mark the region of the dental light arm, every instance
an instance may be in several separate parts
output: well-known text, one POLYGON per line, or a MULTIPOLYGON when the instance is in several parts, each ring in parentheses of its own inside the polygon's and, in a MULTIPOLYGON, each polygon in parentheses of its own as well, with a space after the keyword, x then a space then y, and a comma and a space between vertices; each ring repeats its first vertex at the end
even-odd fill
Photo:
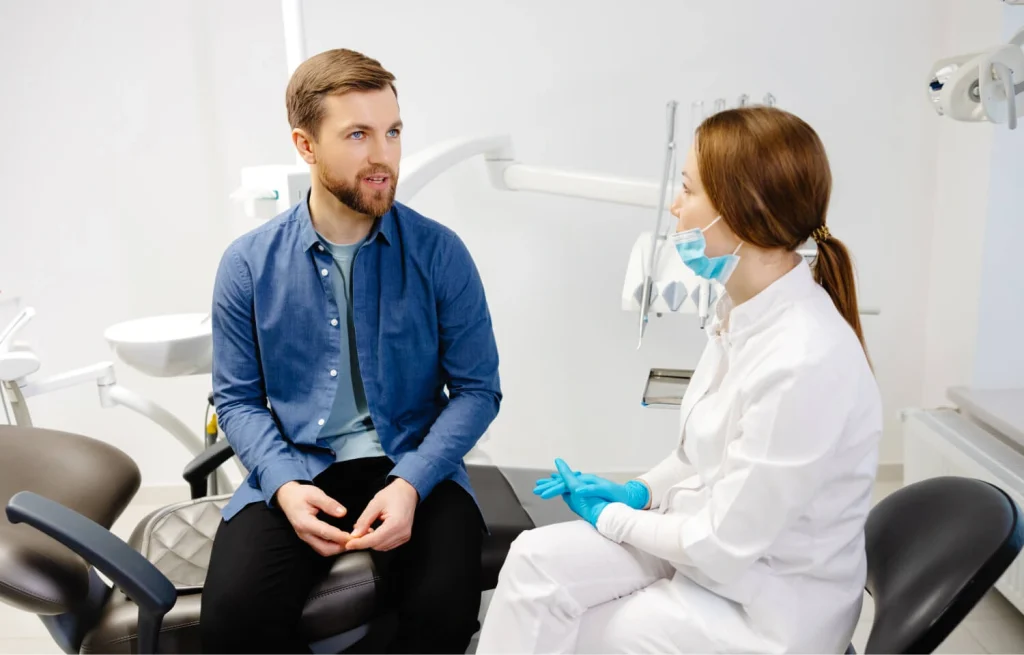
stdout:
MULTIPOLYGON (((491 185, 499 190, 533 192, 655 209, 659 212, 655 235, 660 235, 662 214, 673 199, 667 183, 674 152, 675 103, 669 103, 669 129, 665 176, 660 184, 647 180, 580 171, 522 164, 516 161, 510 138, 506 135, 451 139, 404 158, 400 165, 402 173, 396 192, 396 200, 406 205, 424 187, 447 170, 472 157, 483 155, 491 185)), ((307 166, 265 166, 242 169, 242 186, 231 195, 234 199, 244 201, 246 214, 258 220, 267 220, 300 202, 309 186, 309 172, 307 166)), ((648 317, 651 292, 648 288, 640 312, 640 336, 642 340, 648 317)), ((657 250, 655 246, 647 270, 648 283, 657 250)), ((706 295, 711 291, 702 287, 701 294, 706 295)))
MULTIPOLYGON (((566 169, 528 165, 516 161, 511 141, 508 135, 455 138, 438 144, 404 158, 401 163, 402 174, 396 191, 396 200, 408 205, 418 192, 447 170, 471 158, 482 155, 485 161, 489 182, 494 188, 505 191, 534 192, 658 210, 659 218, 654 235, 660 234, 661 215, 673 199, 674 192, 664 184, 648 180, 566 169)), ((310 185, 308 166, 268 165, 242 169, 242 186, 232 194, 233 198, 243 200, 245 212, 249 218, 259 221, 270 219, 302 201, 310 185)), ((701 284, 698 308, 702 325, 709 314, 710 284, 701 284)), ((650 297, 641 307, 641 340, 650 302, 650 297)), ((797 250, 806 260, 815 257, 814 246, 797 250)), ((674 134, 669 132, 669 155, 674 147, 674 134)), ((861 309, 864 314, 878 314, 878 309, 861 309)), ((653 265, 648 264, 647 273, 648 278, 653 265)), ((652 252, 657 257, 657 248, 652 248, 652 252)))

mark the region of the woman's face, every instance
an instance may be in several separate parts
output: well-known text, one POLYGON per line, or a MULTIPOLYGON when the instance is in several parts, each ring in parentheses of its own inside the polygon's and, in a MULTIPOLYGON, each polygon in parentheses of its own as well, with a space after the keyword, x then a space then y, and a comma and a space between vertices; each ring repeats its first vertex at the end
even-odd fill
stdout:
MULTIPOLYGON (((682 175, 682 188, 672 204, 670 211, 677 219, 676 231, 681 232, 686 230, 707 228, 719 214, 704 191, 699 174, 695 149, 692 146, 687 155, 682 175)), ((706 244, 706 252, 708 256, 717 256, 732 252, 739 243, 739 239, 733 234, 724 221, 719 220, 711 229, 704 233, 706 244)))

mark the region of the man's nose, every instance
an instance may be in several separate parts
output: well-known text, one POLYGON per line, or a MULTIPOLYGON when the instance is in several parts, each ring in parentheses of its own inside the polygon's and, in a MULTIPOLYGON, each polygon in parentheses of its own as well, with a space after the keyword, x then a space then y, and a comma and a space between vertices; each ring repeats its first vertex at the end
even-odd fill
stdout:
POLYGON ((384 164, 389 166, 393 166, 391 149, 385 137, 380 137, 372 139, 371 146, 369 150, 369 163, 374 164, 384 164))

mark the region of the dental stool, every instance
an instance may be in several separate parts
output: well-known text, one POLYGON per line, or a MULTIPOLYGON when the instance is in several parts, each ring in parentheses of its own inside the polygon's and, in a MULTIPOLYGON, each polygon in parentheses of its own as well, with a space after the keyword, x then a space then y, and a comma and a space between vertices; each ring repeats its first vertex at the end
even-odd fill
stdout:
MULTIPOLYGON (((1002 490, 981 480, 952 476, 927 479, 905 486, 878 503, 870 512, 865 529, 868 566, 866 589, 875 603, 875 615, 865 649, 865 653, 931 653, 944 641, 1007 570, 1024 547, 1024 529, 1020 507, 1002 490)), ((846 653, 855 653, 852 645, 846 653)))
MULTIPOLYGON (((70 433, 35 428, 0 426, 0 499, 6 506, 6 518, 0 521, 0 600, 40 617, 62 650, 69 653, 181 653, 202 652, 198 627, 203 582, 221 510, 231 496, 196 497, 205 494, 207 475, 233 454, 223 439, 191 462, 185 471, 194 499, 161 508, 140 521, 127 545, 108 531, 140 487, 140 473, 134 461, 118 449, 94 439, 70 433), (114 582, 113 589, 96 572, 114 582)), ((339 557, 325 580, 311 593, 304 610, 301 627, 315 652, 336 652, 353 643, 386 608, 375 607, 375 570, 368 552, 352 552, 339 557)), ((512 541, 523 531, 535 526, 501 472, 492 465, 467 467, 491 534, 485 536, 482 556, 484 572, 483 591, 493 588, 512 541)))

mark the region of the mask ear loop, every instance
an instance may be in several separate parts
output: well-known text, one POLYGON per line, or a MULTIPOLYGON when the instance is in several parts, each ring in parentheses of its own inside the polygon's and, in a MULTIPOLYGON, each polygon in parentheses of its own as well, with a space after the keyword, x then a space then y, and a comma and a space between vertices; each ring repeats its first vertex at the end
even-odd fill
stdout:
MULTIPOLYGON (((709 224, 701 230, 702 233, 708 230, 716 224, 723 216, 719 215, 709 224)), ((732 255, 737 255, 739 251, 743 244, 740 240, 733 252, 732 255)))
POLYGON ((711 221, 708 225, 701 229, 701 233, 705 232, 715 225, 715 224, 721 220, 721 215, 718 215, 716 218, 711 221))

